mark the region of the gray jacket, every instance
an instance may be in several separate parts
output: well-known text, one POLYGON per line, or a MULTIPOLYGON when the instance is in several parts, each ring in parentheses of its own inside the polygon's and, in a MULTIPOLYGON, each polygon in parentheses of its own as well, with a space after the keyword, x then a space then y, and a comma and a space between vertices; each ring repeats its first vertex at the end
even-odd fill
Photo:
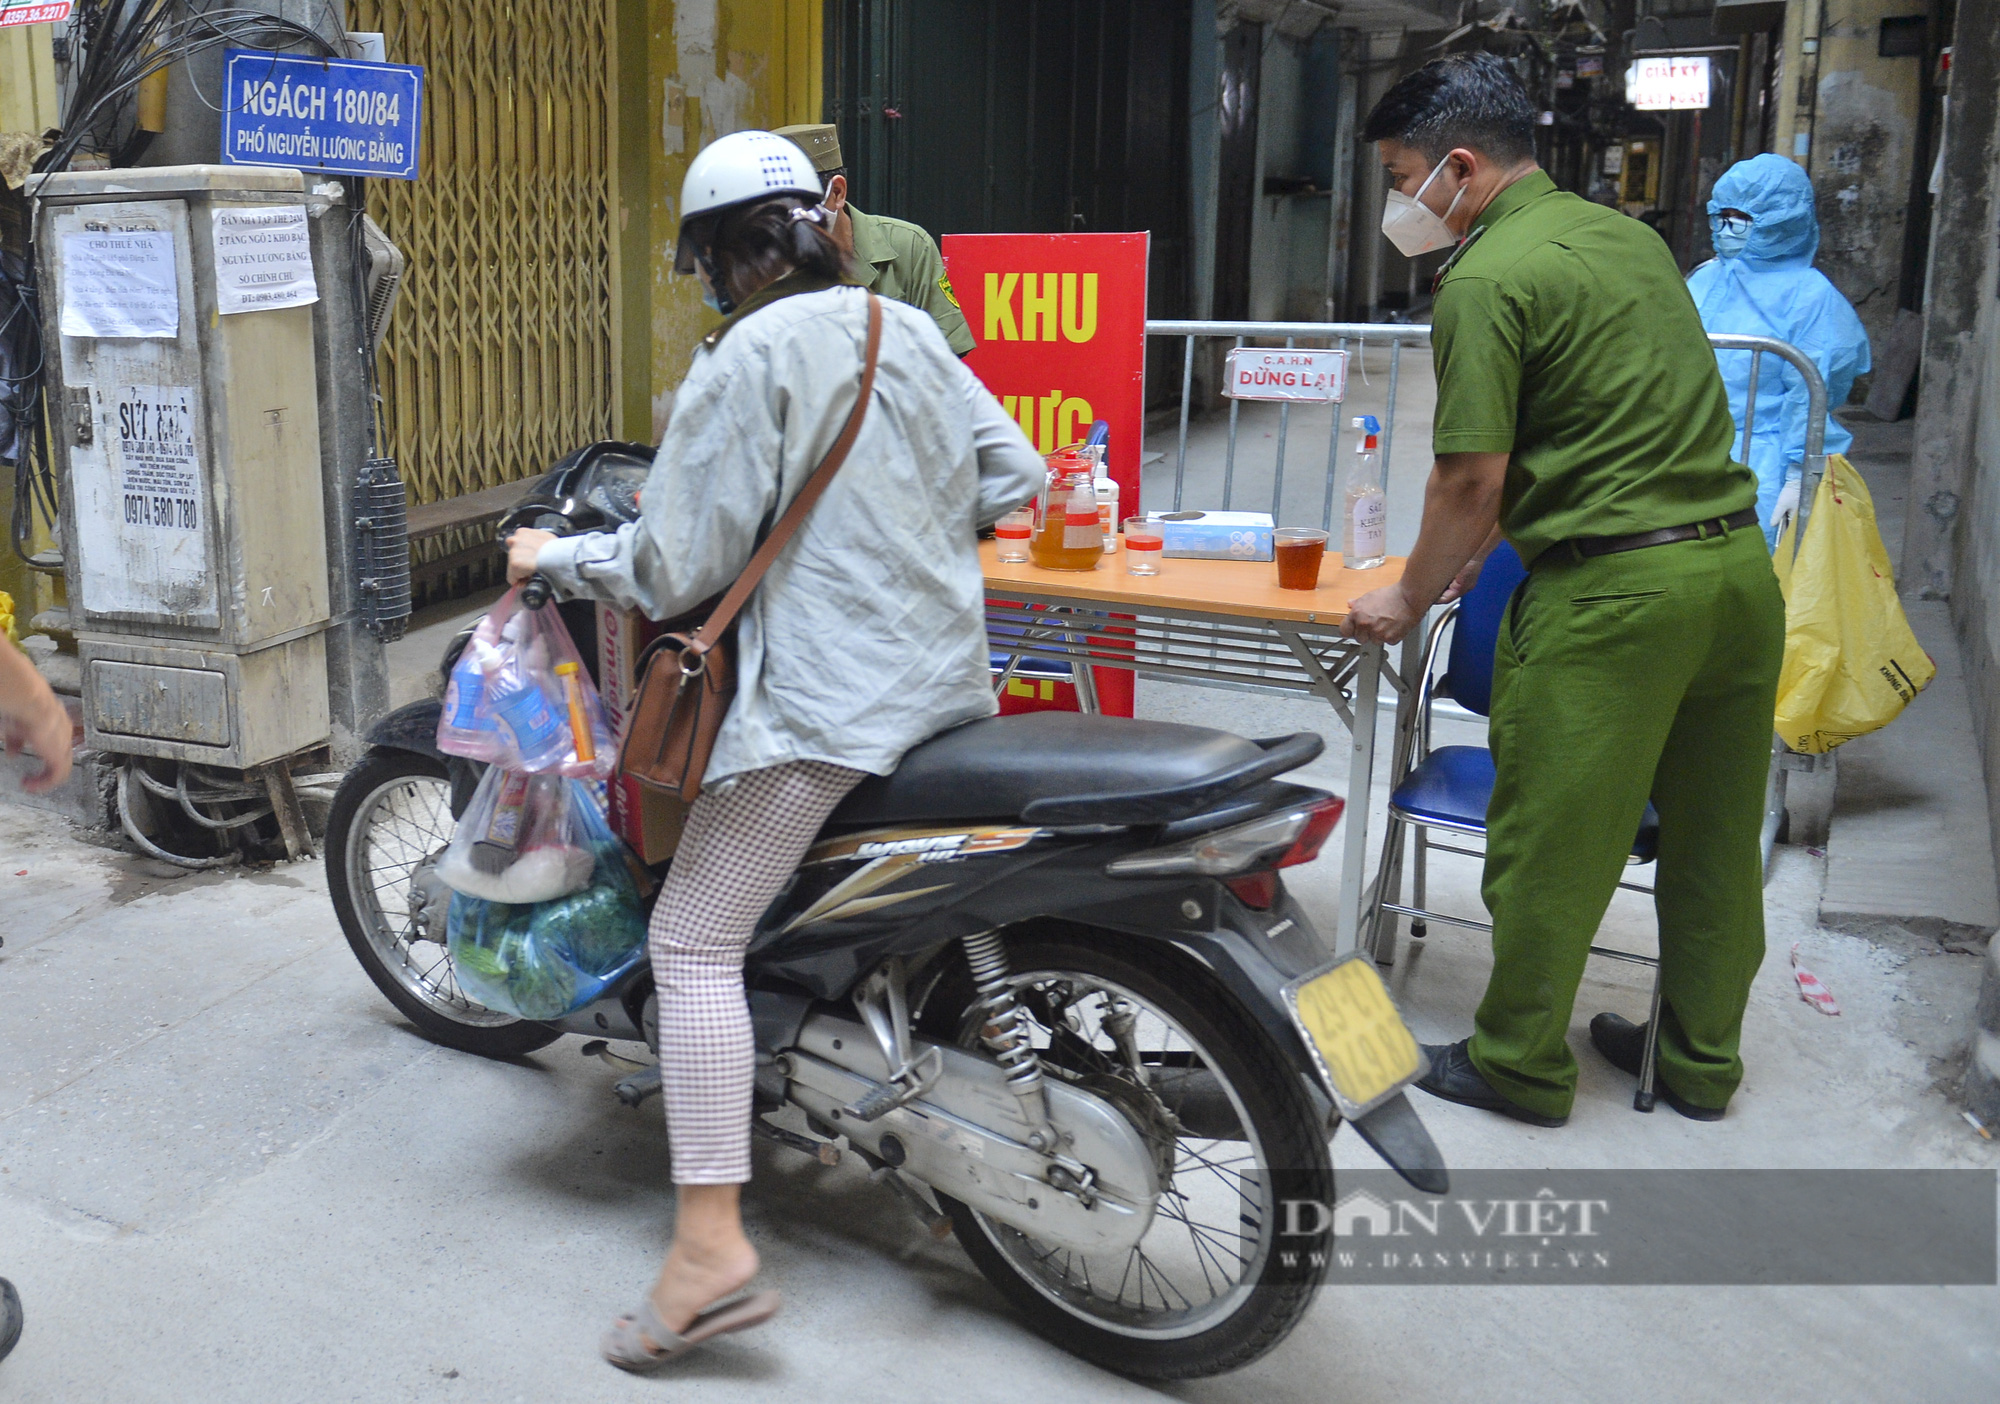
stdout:
MULTIPOLYGON (((883 330, 874 392, 858 440, 832 483, 743 610, 736 635, 739 686, 703 783, 795 760, 822 761, 876 774, 890 773, 908 748, 938 731, 994 712, 975 533, 1030 497, 1043 481, 1045 465, 1011 418, 950 350, 931 318, 916 309, 882 298, 883 330)), ((863 290, 843 287, 783 298, 748 315, 714 346, 697 352, 642 496, 642 519, 615 532, 564 538, 543 546, 536 564, 567 595, 611 601, 658 619, 674 617, 727 587, 746 566, 761 532, 778 517, 839 434, 858 388, 868 320, 863 290)))

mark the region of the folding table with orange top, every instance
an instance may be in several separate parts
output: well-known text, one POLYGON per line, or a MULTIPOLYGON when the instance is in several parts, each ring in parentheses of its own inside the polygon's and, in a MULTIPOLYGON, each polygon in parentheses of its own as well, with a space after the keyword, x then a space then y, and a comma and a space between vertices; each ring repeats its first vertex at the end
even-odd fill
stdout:
POLYGON ((1059 571, 998 561, 996 542, 981 542, 990 648, 1011 658, 999 682, 1004 687, 1022 658, 1071 664, 1082 708, 1096 710, 1088 663, 1192 684, 1258 692, 1312 693, 1328 702, 1352 736, 1339 909, 1332 947, 1337 955, 1356 948, 1366 885, 1366 838, 1372 791, 1380 684, 1384 676, 1398 692, 1398 736, 1412 715, 1409 681, 1384 665, 1385 648, 1340 636, 1351 599, 1399 578, 1404 562, 1399 556, 1367 572, 1345 570, 1330 552, 1314 592, 1280 589, 1274 562, 1163 558, 1157 576, 1129 575, 1122 550, 1105 556, 1093 571, 1059 571))

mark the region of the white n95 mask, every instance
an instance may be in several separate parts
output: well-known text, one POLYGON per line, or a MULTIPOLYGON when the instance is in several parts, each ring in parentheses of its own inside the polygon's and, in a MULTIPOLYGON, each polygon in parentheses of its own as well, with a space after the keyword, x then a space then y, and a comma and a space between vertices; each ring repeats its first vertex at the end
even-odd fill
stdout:
MULTIPOLYGON (((1445 162, 1440 160, 1413 198, 1393 189, 1387 194, 1380 230, 1404 256, 1412 258, 1458 243, 1460 237, 1451 231, 1445 219, 1422 203, 1421 197, 1443 168, 1445 162)), ((1446 211, 1447 216, 1455 209, 1464 193, 1462 186, 1446 211)))

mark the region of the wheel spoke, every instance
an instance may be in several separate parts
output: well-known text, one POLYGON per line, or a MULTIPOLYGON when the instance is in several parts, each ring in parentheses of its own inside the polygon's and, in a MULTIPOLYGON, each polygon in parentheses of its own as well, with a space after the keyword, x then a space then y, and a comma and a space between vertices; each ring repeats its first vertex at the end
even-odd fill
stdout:
POLYGON ((1019 975, 1016 985, 1045 1074, 1112 1103, 1124 1114, 1158 1159, 1162 1180, 1151 1223, 1138 1245, 1108 1253, 1073 1250, 995 1225, 987 1234, 1024 1278, 1069 1313, 1122 1331, 1158 1331, 1181 1335, 1241 1308, 1267 1250, 1269 1160, 1237 1089, 1184 1027, 1135 993, 1074 972, 1019 975), (1212 1132, 1218 1116, 1233 1112, 1234 1132, 1226 1138, 1189 1133, 1180 1123, 1180 1112, 1198 1100, 1198 1125, 1212 1132), (1122 1035, 1114 1036, 1104 1024, 1109 1016, 1122 1035))
POLYGON ((455 825, 450 816, 450 782, 434 776, 404 776, 384 783, 358 805, 348 859, 349 883, 366 936, 396 980, 421 1002, 460 1023, 485 1027, 512 1022, 512 1017, 489 1010, 467 996, 458 981, 447 945, 418 928, 410 888, 449 843, 455 825))

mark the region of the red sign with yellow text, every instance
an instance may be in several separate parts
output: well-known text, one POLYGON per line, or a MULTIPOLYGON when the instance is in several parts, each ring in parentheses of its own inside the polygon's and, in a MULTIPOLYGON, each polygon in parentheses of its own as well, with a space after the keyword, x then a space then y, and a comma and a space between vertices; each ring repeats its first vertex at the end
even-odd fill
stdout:
POLYGON ((944 236, 942 249, 951 282, 978 346, 965 360, 1044 455, 1083 440, 1096 419, 1110 424, 1109 475, 1119 484, 1121 516, 1138 513, 1144 406, 1145 319, 1149 236, 1144 232, 1058 235, 1001 234, 944 236))
MULTIPOLYGON (((1144 407, 1145 321, 1149 235, 1142 233, 946 235, 941 242, 949 277, 978 346, 965 360, 1043 455, 1084 440, 1097 419, 1110 425, 1107 471, 1119 487, 1119 514, 1138 514, 1144 407)), ((1094 667, 1099 704, 1106 715, 1133 715, 1133 674, 1125 669, 1094 667)), ((1002 711, 1022 710, 1010 696, 1002 696, 1002 711)))

